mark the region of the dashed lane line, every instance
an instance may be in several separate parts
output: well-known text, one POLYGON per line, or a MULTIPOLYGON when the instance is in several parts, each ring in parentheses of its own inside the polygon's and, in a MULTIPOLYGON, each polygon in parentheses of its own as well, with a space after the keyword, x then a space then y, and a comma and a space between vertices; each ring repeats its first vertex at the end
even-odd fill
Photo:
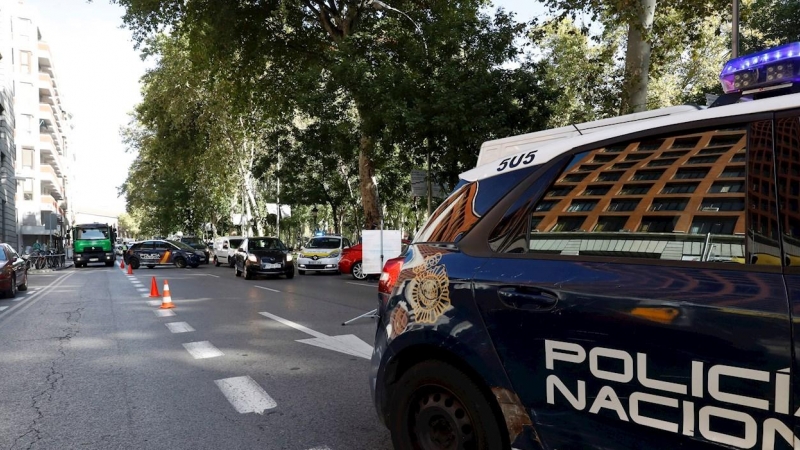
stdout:
POLYGON ((281 292, 281 291, 274 289, 261 286, 254 286, 257 288, 270 291, 273 292, 281 292))
POLYGON ((222 356, 225 354, 208 341, 202 341, 183 344, 184 348, 196 359, 207 359, 222 356))
POLYGON ((242 414, 251 413, 262 414, 267 410, 277 407, 277 402, 256 382, 250 376, 242 376, 216 380, 215 383, 238 413, 242 414))
POLYGON ((345 282, 348 284, 360 286, 375 288, 377 288, 377 285, 371 284, 360 283, 354 282, 345 282))
POLYGON ((160 306, 162 302, 159 300, 151 300, 146 303, 150 306, 160 306))
POLYGON ((154 311, 155 315, 159 317, 166 317, 175 316, 176 314, 175 312, 170 309, 159 309, 154 311))
POLYGON ((193 332, 196 330, 186 322, 172 322, 165 324, 172 333, 180 333, 193 332))

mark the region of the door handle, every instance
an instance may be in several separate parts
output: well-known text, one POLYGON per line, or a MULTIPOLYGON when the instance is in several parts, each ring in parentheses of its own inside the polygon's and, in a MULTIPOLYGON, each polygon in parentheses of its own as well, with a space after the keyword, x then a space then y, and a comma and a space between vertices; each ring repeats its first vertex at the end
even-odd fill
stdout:
POLYGON ((503 287, 498 290, 498 295, 501 301, 508 306, 513 308, 527 310, 541 310, 551 308, 557 303, 559 298, 555 293, 535 288, 513 287, 503 287))

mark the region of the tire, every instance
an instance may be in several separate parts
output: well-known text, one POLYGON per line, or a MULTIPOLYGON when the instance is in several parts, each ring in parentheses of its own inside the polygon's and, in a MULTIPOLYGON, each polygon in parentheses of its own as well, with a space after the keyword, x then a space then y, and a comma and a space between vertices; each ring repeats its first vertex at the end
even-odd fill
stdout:
POLYGON ((214 259, 214 263, 215 267, 220 267, 221 264, 220 263, 218 259, 218 258, 215 257, 214 259))
POLYGON ((155 265, 147 265, 146 267, 149 269, 154 269, 155 267, 155 265))
POLYGON ((184 268, 188 265, 187 264, 186 260, 182 257, 176 257, 174 261, 175 266, 179 268, 184 268))
POLYGON ((129 264, 133 270, 138 270, 141 266, 139 258, 135 257, 131 257, 133 258, 130 258, 130 262, 129 264))
POLYGON ((12 274, 11 281, 11 286, 8 291, 5 292, 5 297, 9 298, 13 298, 16 297, 17 287, 16 280, 16 276, 12 274))
POLYGON ((300 275, 305 275, 306 273, 306 271, 304 270, 300 270, 298 269, 299 276, 300 275))
POLYGON ((359 280, 364 280, 367 278, 367 274, 363 272, 363 266, 361 261, 357 261, 359 262, 354 263, 351 270, 351 273, 354 279, 359 280))
POLYGON ((294 275, 294 270, 290 271, 292 272, 287 272, 285 275, 287 279, 293 279, 295 274, 294 275))
POLYGON ((498 422, 492 406, 477 385, 460 370, 444 362, 429 359, 408 369, 390 390, 393 394, 389 404, 393 405, 388 422, 394 448, 430 450, 450 448, 488 450, 509 447, 505 427, 498 422), (438 424, 435 430, 429 426, 433 423, 438 424))
POLYGON ((199 267, 199 264, 191 264, 190 266, 191 268, 195 268, 199 267))
POLYGON ((24 280, 23 284, 18 287, 18 290, 21 291, 27 291, 28 287, 28 274, 26 269, 24 276, 24 280))
POLYGON ((112 267, 114 264, 114 262, 112 261, 107 261, 106 263, 105 261, 105 266, 108 267, 112 267))
POLYGON ((254 278, 254 277, 250 272, 246 270, 246 267, 244 271, 244 279, 246 280, 250 280, 254 278))
POLYGON ((241 277, 242 273, 234 263, 233 267, 235 272, 235 276, 237 277, 241 277))

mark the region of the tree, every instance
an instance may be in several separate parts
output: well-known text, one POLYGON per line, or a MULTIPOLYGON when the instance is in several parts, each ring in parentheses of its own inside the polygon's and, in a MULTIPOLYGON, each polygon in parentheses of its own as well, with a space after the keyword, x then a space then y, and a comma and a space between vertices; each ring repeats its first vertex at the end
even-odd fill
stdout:
POLYGON ((743 2, 742 7, 741 54, 746 54, 777 45, 800 41, 800 2, 792 0, 748 0, 743 2))
POLYGON ((588 13, 593 20, 599 20, 606 26, 614 27, 618 24, 623 24, 627 29, 627 40, 625 54, 625 67, 621 100, 620 114, 647 110, 649 74, 653 47, 660 42, 654 40, 654 25, 658 20, 659 10, 666 8, 679 13, 683 21, 680 28, 670 30, 670 34, 661 34, 657 36, 672 43, 690 41, 697 36, 697 30, 691 27, 704 17, 726 15, 730 4, 729 0, 676 0, 672 2, 657 2, 657 0, 546 0, 546 4, 555 10, 562 10, 561 17, 570 15, 574 18, 579 13, 588 13), (677 35, 678 39, 668 39, 677 35))
MULTIPOLYGON (((477 70, 500 66, 515 54, 514 39, 524 29, 501 13, 492 21, 482 10, 488 3, 483 0, 472 0, 455 3, 442 0, 424 4, 399 0, 395 7, 405 10, 421 27, 423 36, 431 36, 429 48, 414 25, 404 18, 375 12, 364 0, 306 0, 234 2, 209 2, 174 0, 110 0, 126 8, 125 20, 140 45, 147 45, 147 39, 166 29, 172 34, 186 39, 193 61, 226 71, 236 89, 250 94, 242 96, 283 110, 289 122, 298 110, 310 116, 304 93, 316 90, 321 83, 337 93, 329 103, 346 100, 355 110, 359 191, 366 226, 376 227, 378 208, 371 178, 393 153, 399 139, 395 131, 412 128, 416 147, 410 149, 410 158, 417 161, 428 152, 438 152, 457 135, 453 126, 447 136, 437 136, 435 130, 421 130, 414 124, 431 123, 436 113, 403 116, 403 111, 421 111, 427 93, 438 94, 433 85, 418 89, 409 88, 411 82, 427 79, 452 70, 438 70, 439 62, 446 68, 478 66, 477 70)), ((469 133, 470 139, 462 139, 449 148, 476 153, 475 141, 481 133, 469 133)), ((495 71, 483 81, 497 82, 508 81, 512 88, 520 89, 519 80, 495 71)), ((481 86, 485 95, 472 98, 472 103, 492 104, 492 86, 481 86)), ((460 171, 459 159, 448 155, 439 164, 460 171)), ((455 109, 467 113, 481 107, 459 103, 455 109)), ((465 80, 466 71, 459 77, 443 77, 442 81, 465 80)), ((461 125, 461 131, 470 130, 469 125, 461 125)), ((451 86, 450 94, 459 88, 451 86)))

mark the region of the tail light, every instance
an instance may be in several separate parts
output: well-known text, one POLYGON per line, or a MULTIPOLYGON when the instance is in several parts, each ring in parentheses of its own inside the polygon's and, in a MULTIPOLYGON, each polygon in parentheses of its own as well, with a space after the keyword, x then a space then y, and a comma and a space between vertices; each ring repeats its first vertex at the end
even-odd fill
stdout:
POLYGON ((381 294, 390 295, 398 279, 405 258, 401 256, 387 260, 384 266, 379 280, 378 291, 381 294))

